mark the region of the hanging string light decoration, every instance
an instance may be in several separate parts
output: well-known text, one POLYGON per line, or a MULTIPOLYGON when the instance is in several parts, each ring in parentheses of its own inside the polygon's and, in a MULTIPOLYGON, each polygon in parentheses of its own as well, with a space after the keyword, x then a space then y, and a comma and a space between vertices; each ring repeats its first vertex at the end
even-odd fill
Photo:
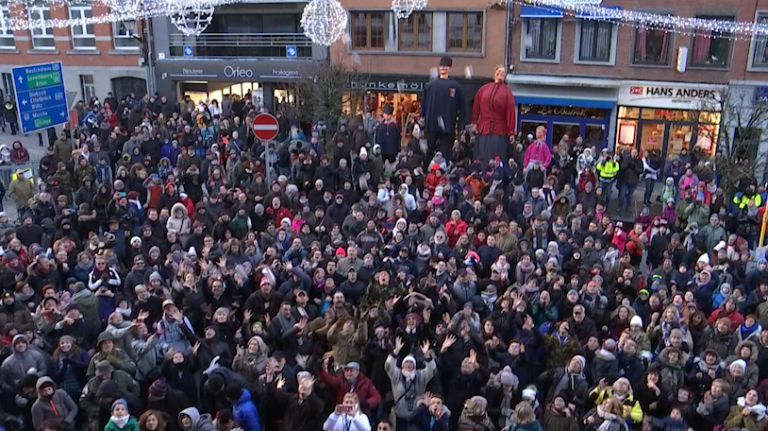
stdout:
POLYGON ((768 25, 751 22, 741 22, 718 19, 708 19, 670 15, 665 15, 654 13, 605 7, 598 4, 587 4, 579 0, 529 0, 520 3, 535 6, 558 7, 570 12, 577 16, 604 21, 613 21, 659 29, 686 34, 713 34, 719 37, 739 39, 749 39, 753 37, 763 37, 768 36, 768 25))
POLYGON ((428 4, 428 0, 392 0, 391 9, 395 14, 398 19, 405 19, 409 17, 413 11, 422 10, 426 8, 428 4))
POLYGON ((347 14, 342 5, 336 0, 313 0, 305 6, 301 20, 301 25, 305 34, 314 43, 325 46, 329 46, 342 37, 346 30, 347 24, 347 14))
POLYGON ((203 2, 195 2, 195 4, 188 4, 180 3, 174 6, 175 11, 169 16, 172 23, 184 36, 200 36, 206 28, 211 24, 214 12, 214 5, 203 2))

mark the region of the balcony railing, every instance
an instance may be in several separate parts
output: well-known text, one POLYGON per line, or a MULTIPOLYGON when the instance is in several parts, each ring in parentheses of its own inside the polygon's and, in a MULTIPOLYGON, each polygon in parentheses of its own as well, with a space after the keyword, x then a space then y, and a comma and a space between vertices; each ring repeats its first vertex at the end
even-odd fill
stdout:
POLYGON ((290 58, 294 56, 287 56, 288 47, 296 47, 296 58, 308 58, 312 56, 312 44, 309 38, 301 33, 205 33, 196 37, 189 37, 179 34, 170 34, 170 55, 176 57, 184 57, 184 47, 192 47, 193 57, 275 57, 290 58))

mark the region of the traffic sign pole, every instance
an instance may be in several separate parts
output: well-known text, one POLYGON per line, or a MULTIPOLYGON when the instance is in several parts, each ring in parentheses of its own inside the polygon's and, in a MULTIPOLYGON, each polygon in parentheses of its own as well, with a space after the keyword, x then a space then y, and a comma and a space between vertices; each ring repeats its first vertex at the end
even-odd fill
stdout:
POLYGON ((17 67, 12 70, 17 107, 19 113, 21 133, 26 134, 68 122, 68 108, 66 100, 66 92, 64 84, 62 62, 53 62, 37 65, 17 67))

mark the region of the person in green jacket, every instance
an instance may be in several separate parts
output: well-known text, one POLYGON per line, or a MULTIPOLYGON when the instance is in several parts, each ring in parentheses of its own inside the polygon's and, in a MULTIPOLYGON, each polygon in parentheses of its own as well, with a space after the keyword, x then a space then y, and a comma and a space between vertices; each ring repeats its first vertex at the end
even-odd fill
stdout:
POLYGON ((138 421, 129 414, 127 402, 125 399, 121 398, 116 400, 112 403, 110 419, 103 431, 139 431, 138 421))

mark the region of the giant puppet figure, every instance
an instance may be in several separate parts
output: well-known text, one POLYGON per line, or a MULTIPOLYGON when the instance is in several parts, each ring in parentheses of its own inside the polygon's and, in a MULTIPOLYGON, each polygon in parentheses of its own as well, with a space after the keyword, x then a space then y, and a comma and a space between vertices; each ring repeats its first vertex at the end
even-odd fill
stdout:
POLYGON ((475 95, 471 120, 476 130, 477 135, 475 141, 473 159, 479 161, 484 165, 498 156, 503 161, 507 161, 510 137, 515 135, 516 121, 515 99, 512 92, 505 83, 506 71, 505 66, 498 66, 494 72, 494 81, 483 85, 475 95))
POLYGON ((452 67, 452 59, 448 57, 442 57, 439 62, 438 73, 438 78, 429 82, 425 88, 423 102, 421 106, 421 114, 424 119, 424 123, 428 149, 424 161, 426 170, 436 151, 441 151, 448 162, 453 161, 452 153, 455 129, 463 130, 467 123, 467 111, 463 89, 457 81, 449 77, 452 67))

